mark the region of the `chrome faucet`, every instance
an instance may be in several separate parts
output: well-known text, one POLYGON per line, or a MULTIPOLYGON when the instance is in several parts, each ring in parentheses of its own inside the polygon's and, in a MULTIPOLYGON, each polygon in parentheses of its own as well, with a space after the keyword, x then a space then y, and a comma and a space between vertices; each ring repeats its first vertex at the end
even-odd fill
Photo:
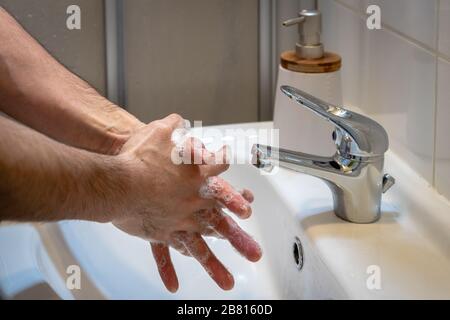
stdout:
POLYGON ((335 125, 332 137, 335 142, 337 149, 333 156, 325 157, 313 155, 256 144, 252 147, 253 165, 270 172, 277 165, 320 178, 326 182, 332 192, 334 201, 334 211, 337 216, 347 221, 355 223, 373 223, 380 218, 381 195, 385 192, 395 183, 395 179, 387 174, 383 174, 384 155, 389 146, 387 133, 382 126, 373 120, 360 114, 329 104, 298 89, 287 86, 281 86, 282 92, 301 105, 308 108, 319 116, 329 121, 335 125))

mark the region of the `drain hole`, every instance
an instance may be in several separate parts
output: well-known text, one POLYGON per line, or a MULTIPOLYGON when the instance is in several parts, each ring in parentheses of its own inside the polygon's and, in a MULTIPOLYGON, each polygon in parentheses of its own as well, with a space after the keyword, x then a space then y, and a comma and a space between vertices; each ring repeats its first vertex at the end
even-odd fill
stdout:
POLYGON ((297 236, 293 245, 293 255, 295 263, 298 269, 301 270, 303 266, 303 250, 302 245, 299 238, 297 236))

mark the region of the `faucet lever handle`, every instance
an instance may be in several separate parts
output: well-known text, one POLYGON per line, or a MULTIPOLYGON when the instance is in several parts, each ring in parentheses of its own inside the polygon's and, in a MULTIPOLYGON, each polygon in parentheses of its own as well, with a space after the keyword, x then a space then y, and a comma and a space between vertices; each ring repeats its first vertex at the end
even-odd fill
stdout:
POLYGON ((388 149, 389 145, 388 136, 384 128, 377 122, 365 116, 325 102, 320 99, 298 89, 288 86, 280 86, 282 92, 302 106, 306 107, 321 117, 332 123, 336 126, 336 131, 335 142, 337 146, 339 154, 345 157, 371 157, 382 156, 388 149))

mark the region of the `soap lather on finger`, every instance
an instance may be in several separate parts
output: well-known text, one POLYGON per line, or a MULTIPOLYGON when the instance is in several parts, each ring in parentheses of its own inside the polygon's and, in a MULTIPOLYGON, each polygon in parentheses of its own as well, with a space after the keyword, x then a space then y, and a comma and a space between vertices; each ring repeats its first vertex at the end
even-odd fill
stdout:
MULTIPOLYGON (((244 219, 249 218, 252 212, 251 208, 250 203, 242 194, 237 191, 227 182, 223 179, 217 176, 213 176, 208 178, 204 184, 200 187, 199 193, 202 198, 209 199, 214 199, 234 213, 239 217, 244 219)), ((253 198, 253 195, 247 190, 245 194, 248 198, 253 198)))

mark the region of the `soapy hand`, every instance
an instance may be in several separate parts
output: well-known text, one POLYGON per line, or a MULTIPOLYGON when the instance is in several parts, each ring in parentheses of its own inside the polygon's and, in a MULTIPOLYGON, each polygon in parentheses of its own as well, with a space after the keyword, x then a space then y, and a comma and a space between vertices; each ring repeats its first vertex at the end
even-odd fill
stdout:
MULTIPOLYGON (((150 241, 153 253, 161 277, 167 289, 174 293, 178 288, 178 280, 170 258, 169 245, 182 253, 197 259, 208 273, 223 290, 231 289, 234 284, 233 277, 211 251, 202 236, 214 236, 228 240, 233 247, 250 261, 257 261, 261 256, 261 250, 258 244, 245 232, 221 209, 225 207, 242 219, 251 216, 251 204, 253 196, 249 190, 238 192, 218 175, 228 169, 228 165, 222 161, 216 161, 221 164, 212 164, 216 155, 209 152, 194 139, 186 139, 181 150, 189 153, 192 157, 199 156, 202 164, 175 164, 172 157, 175 146, 172 140, 172 132, 184 126, 184 121, 179 115, 171 115, 161 120, 155 121, 137 130, 122 148, 120 157, 127 173, 128 188, 126 205, 117 210, 124 210, 113 221, 115 226, 128 233, 150 241)), ((219 154, 226 154, 225 147, 219 154)))

